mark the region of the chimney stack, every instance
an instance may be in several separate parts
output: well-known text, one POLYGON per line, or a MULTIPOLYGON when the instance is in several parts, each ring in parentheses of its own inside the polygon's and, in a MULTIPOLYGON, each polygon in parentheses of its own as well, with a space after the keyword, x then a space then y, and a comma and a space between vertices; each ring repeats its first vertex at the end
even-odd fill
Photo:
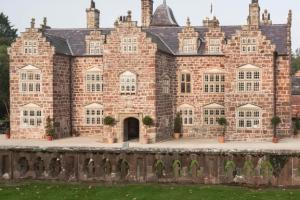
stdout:
POLYGON ((260 8, 258 0, 252 0, 251 4, 249 6, 249 12, 248 21, 248 25, 251 26, 259 27, 260 23, 260 8))
POLYGON ((142 12, 141 12, 142 14, 141 19, 142 27, 148 27, 150 26, 153 14, 153 0, 141 0, 141 6, 142 12))
POLYGON ((87 28, 90 29, 96 29, 100 27, 100 12, 97 8, 96 10, 95 2, 92 0, 91 1, 91 3, 90 8, 86 9, 87 17, 87 28))

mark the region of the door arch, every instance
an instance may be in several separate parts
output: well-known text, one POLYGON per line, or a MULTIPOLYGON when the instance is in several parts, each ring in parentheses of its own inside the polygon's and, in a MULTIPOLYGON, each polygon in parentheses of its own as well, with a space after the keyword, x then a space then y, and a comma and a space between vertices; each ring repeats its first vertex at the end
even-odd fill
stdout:
POLYGON ((139 139, 140 129, 139 124, 139 120, 135 118, 131 117, 124 119, 124 141, 135 140, 135 139, 139 139))

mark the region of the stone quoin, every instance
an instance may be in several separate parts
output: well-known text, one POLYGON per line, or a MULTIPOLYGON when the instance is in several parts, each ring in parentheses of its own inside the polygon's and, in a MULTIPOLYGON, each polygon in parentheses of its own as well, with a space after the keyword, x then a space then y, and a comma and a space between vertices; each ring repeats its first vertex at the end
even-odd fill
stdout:
POLYGON ((189 18, 184 26, 179 25, 172 10, 165 0, 154 12, 152 0, 141 0, 141 25, 134 21, 130 10, 126 16, 117 17, 113 28, 105 28, 100 25, 101 17, 94 0, 86 11, 87 17, 87 28, 61 29, 48 27, 46 19, 40 28, 36 28, 34 18, 31 24, 12 45, 9 50, 10 58, 10 104, 11 138, 43 138, 45 133, 46 117, 54 119, 54 127, 58 138, 70 137, 75 135, 86 136, 98 136, 103 143, 114 137, 116 143, 138 138, 141 143, 145 138, 153 143, 172 137, 175 117, 177 112, 181 112, 183 123, 183 137, 214 138, 223 130, 216 122, 219 117, 227 117, 228 123, 225 136, 227 140, 269 140, 273 137, 272 116, 279 116, 283 121, 278 127, 278 134, 283 137, 292 135, 292 86, 290 66, 291 66, 291 34, 292 12, 289 12, 287 22, 282 24, 272 24, 271 17, 267 10, 261 14, 258 0, 252 0, 249 6, 248 18, 244 25, 221 26, 218 17, 212 16, 203 20, 203 26, 193 26, 189 18), (116 119, 113 126, 104 126, 104 119, 107 115, 116 119), (145 126, 142 119, 149 115, 154 121, 153 126, 145 126))

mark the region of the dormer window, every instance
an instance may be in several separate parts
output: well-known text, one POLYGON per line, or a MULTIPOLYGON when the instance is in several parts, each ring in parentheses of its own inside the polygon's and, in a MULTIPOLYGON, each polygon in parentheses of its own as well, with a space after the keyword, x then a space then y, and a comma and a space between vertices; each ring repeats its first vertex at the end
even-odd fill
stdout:
POLYGON ((197 40, 193 38, 188 38, 190 39, 183 39, 183 45, 182 49, 183 53, 197 53, 197 40))
POLYGON ((101 42, 99 41, 90 41, 89 46, 89 54, 92 55, 98 55, 102 54, 101 42))
POLYGON ((122 53, 133 54, 133 53, 137 53, 138 49, 138 45, 137 38, 135 37, 123 37, 121 43, 121 49, 122 53))
POLYGON ((241 52, 244 53, 253 53, 257 52, 257 39, 253 37, 242 37, 241 40, 241 52))
POLYGON ((38 52, 38 42, 35 40, 25 40, 24 43, 24 53, 28 55, 36 55, 38 52))
POLYGON ((220 54, 221 52, 221 40, 217 38, 213 38, 209 39, 208 53, 211 54, 220 54))

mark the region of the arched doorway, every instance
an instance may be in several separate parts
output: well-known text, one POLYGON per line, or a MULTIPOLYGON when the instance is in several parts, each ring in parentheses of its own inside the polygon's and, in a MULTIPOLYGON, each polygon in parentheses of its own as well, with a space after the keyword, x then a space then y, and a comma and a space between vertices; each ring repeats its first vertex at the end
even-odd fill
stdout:
POLYGON ((125 119, 124 122, 124 141, 135 140, 135 139, 139 139, 139 120, 135 118, 130 117, 130 118, 125 119))

